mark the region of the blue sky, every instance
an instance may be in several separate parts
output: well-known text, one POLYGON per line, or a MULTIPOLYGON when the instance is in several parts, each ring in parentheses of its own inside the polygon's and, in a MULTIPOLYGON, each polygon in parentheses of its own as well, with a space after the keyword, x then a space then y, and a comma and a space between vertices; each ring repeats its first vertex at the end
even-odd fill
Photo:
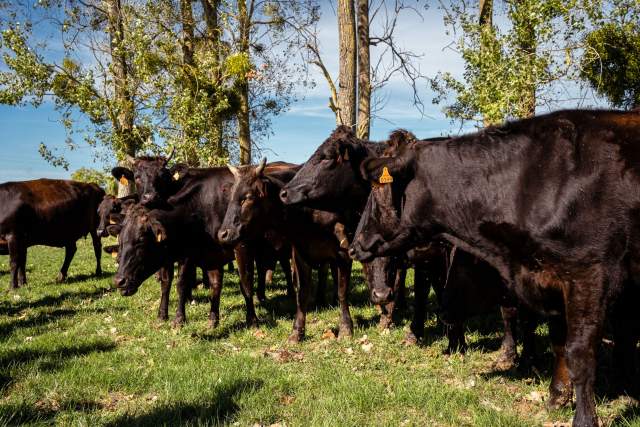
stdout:
MULTIPOLYGON (((84 145, 72 152, 65 151, 65 155, 70 164, 69 172, 49 165, 38 153, 38 146, 42 141, 49 147, 65 150, 65 131, 57 121, 58 115, 49 102, 38 108, 0 106, 0 125, 2 132, 0 139, 0 181, 32 179, 42 177, 67 178, 72 171, 84 166, 102 169, 106 165, 94 162, 92 148, 84 145)), ((264 154, 271 160, 284 160, 292 162, 304 162, 335 126, 335 118, 327 106, 329 94, 328 87, 320 73, 315 71, 316 88, 304 93, 301 101, 295 103, 289 111, 274 119, 274 135, 264 143, 264 154)), ((371 134, 371 139, 383 139, 390 131, 399 127, 407 128, 420 137, 428 137, 446 134, 455 134, 461 131, 459 124, 453 124, 442 114, 440 106, 431 105, 432 96, 427 81, 420 82, 420 94, 426 106, 424 118, 412 104, 412 97, 408 86, 399 75, 390 81, 384 92, 387 102, 378 119, 373 120, 371 134)), ((404 14, 396 36, 402 46, 422 55, 419 61, 420 71, 431 78, 439 71, 448 71, 460 77, 464 65, 458 54, 448 47, 452 40, 446 33, 441 10, 434 6, 422 12, 422 18, 410 13, 404 14)), ((337 44, 338 40, 336 19, 328 0, 319 25, 322 54, 328 69, 336 79, 338 67, 337 44)), ((474 128, 471 122, 462 131, 474 128)), ((591 104, 599 104, 596 99, 591 104)), ((372 32, 376 30, 374 22, 372 32)))

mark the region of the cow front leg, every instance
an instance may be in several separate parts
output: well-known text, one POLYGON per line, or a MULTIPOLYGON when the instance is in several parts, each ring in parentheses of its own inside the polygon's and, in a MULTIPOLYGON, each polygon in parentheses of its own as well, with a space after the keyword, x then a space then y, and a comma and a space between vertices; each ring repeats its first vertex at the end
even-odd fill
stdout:
POLYGON ((501 354, 494 363, 494 368, 498 370, 507 370, 512 368, 516 365, 517 354, 515 336, 515 329, 517 322, 518 310, 514 307, 501 306, 500 308, 503 325, 503 337, 500 350, 501 354))
POLYGON ((196 266, 188 260, 180 265, 179 270, 179 277, 176 285, 178 296, 178 302, 176 314, 173 323, 173 327, 178 327, 186 323, 186 314, 185 307, 191 295, 191 289, 195 283, 196 277, 196 266))
POLYGON ((445 325, 446 334, 448 342, 448 346, 444 353, 445 354, 450 355, 458 352, 464 354, 467 348, 465 336, 464 331, 464 323, 461 321, 456 321, 449 325, 445 325))
POLYGON ((96 261, 96 265, 95 276, 102 276, 101 258, 102 249, 101 240, 96 231, 92 230, 90 233, 92 241, 96 261))
POLYGON ((352 265, 352 261, 341 261, 338 266, 338 297, 341 313, 341 315, 338 338, 342 338, 351 337, 353 334, 353 322, 350 313, 348 301, 348 294, 352 265))
POLYGON ((429 285, 427 281, 427 274, 425 266, 421 265, 416 265, 414 269, 414 316, 410 328, 405 337, 405 343, 414 344, 418 342, 418 340, 424 337, 424 328, 426 312, 426 304, 428 295, 429 285))
POLYGON ((288 343, 298 343, 303 339, 305 334, 306 316, 311 280, 311 267, 300 257, 295 249, 293 249, 293 258, 296 281, 296 313, 292 332, 288 338, 288 343))
POLYGON ((266 300, 266 289, 267 271, 268 267, 267 262, 263 259, 264 255, 259 255, 261 256, 256 256, 257 283, 257 296, 258 300, 262 305, 266 300))
POLYGON ((57 282, 64 282, 67 277, 68 269, 75 254, 77 250, 76 243, 74 242, 65 246, 65 257, 60 271, 57 278, 57 282))
POLYGON ((210 285, 210 301, 209 326, 210 328, 214 328, 218 326, 220 318, 220 311, 219 313, 221 292, 223 280, 224 266, 221 266, 219 269, 215 269, 207 272, 210 285))
POLYGON ((254 264, 254 253, 244 242, 235 247, 235 254, 238 267, 240 282, 240 288, 245 300, 246 312, 246 322, 248 327, 256 327, 260 323, 256 314, 253 299, 253 286, 254 264))
POLYGON ((290 261, 290 255, 285 253, 284 255, 281 255, 279 260, 285 279, 287 292, 287 296, 294 298, 295 296, 295 292, 292 277, 292 273, 290 261))
POLYGON ((547 402, 548 409, 558 409, 570 403, 573 395, 573 386, 570 377, 565 346, 566 342, 566 319, 556 316, 549 319, 549 335, 551 342, 554 355, 554 362, 552 379, 549 388, 549 392, 550 396, 547 402))
POLYGON ((8 249, 10 260, 11 279, 10 288, 12 289, 16 289, 25 284, 26 280, 25 266, 26 264, 26 246, 22 240, 17 235, 8 235, 7 240, 8 249))
POLYGON ((158 273, 159 277, 161 293, 161 297, 160 304, 158 310, 158 319, 162 321, 168 320, 168 311, 170 294, 171 284, 173 279, 174 269, 173 263, 172 263, 160 269, 158 273))

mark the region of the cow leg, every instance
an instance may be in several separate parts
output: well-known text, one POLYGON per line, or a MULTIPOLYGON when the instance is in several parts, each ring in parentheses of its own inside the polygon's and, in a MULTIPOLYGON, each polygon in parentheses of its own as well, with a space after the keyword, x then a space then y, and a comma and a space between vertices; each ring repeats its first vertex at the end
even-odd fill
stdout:
POLYGON ((570 377, 574 385, 576 397, 576 410, 573 422, 573 426, 598 426, 595 404, 594 385, 595 381, 597 349, 601 339, 602 329, 604 322, 607 299, 605 295, 606 280, 614 280, 615 275, 606 274, 595 266, 593 270, 596 276, 593 284, 587 283, 575 284, 573 291, 566 297, 565 308, 567 323, 567 335, 566 350, 570 377))
POLYGON ((565 319, 556 316, 549 319, 549 335, 551 342, 554 355, 554 363, 552 379, 549 388, 549 392, 550 396, 547 405, 550 409, 558 409, 570 403, 573 395, 573 388, 570 377, 565 347, 566 343, 566 324, 565 319))
POLYGON ((353 322, 350 313, 348 301, 348 294, 352 265, 352 261, 340 261, 338 268, 338 297, 341 313, 341 317, 339 329, 339 338, 351 337, 353 333, 353 322))
POLYGON ((394 285, 394 309, 404 309, 406 306, 406 284, 405 286, 407 269, 405 266, 401 265, 398 269, 396 275, 396 279, 394 285))
POLYGON ((327 263, 320 265, 318 269, 318 280, 316 289, 316 293, 315 302, 316 306, 324 306, 326 303, 327 284, 328 272, 329 268, 327 263))
POLYGON ((187 259, 185 262, 179 265, 179 276, 176 287, 178 295, 178 304, 176 314, 173 323, 174 326, 180 326, 186 323, 186 316, 185 307, 191 295, 191 290, 196 279, 196 265, 187 259))
POLYGON ((305 333, 306 315, 310 284, 311 286, 311 267, 300 257, 295 249, 293 249, 293 256, 294 268, 296 279, 296 315, 294 321, 292 332, 288 339, 288 342, 293 343, 299 343, 304 337, 305 333))
POLYGON ((330 262, 329 265, 333 282, 333 293, 332 293, 329 301, 332 306, 335 306, 337 302, 339 283, 339 268, 335 262, 330 262))
POLYGON ((23 265, 23 261, 24 259, 26 264, 26 245, 16 236, 14 234, 7 236, 7 243, 10 260, 11 280, 10 289, 16 289, 26 283, 26 276, 23 265))
POLYGON ((638 299, 638 294, 640 290, 631 283, 630 286, 626 286, 622 294, 617 299, 611 311, 611 319, 612 323, 614 340, 613 359, 615 361, 614 372, 614 382, 619 391, 628 394, 635 395, 639 392, 636 383, 637 370, 636 367, 636 346, 638 339, 638 322, 634 314, 638 299))
POLYGON ((466 352, 466 341, 464 331, 464 323, 461 321, 457 321, 450 325, 445 326, 448 342, 448 346, 444 353, 449 355, 457 352, 464 353, 466 352))
POLYGON ((521 332, 523 347, 522 353, 520 357, 519 367, 527 372, 533 365, 534 367, 537 360, 537 355, 535 347, 535 330, 538 324, 535 314, 525 307, 520 306, 518 309, 518 318, 521 332))
POLYGON ((230 261, 227 265, 228 273, 233 273, 235 272, 235 268, 233 262, 234 261, 230 261))
POLYGON ((291 297, 295 297, 295 292, 293 284, 291 267, 290 260, 290 254, 285 255, 281 256, 279 261, 285 278, 287 289, 287 296, 291 297))
POLYGON ((424 337, 424 329, 426 305, 428 294, 429 286, 427 282, 427 273, 424 266, 418 266, 416 265, 414 269, 415 278, 414 279, 414 316, 410 327, 410 331, 406 333, 405 340, 406 343, 414 344, 418 342, 418 340, 424 337))
POLYGON ((57 282, 62 282, 66 281, 68 269, 73 258, 77 250, 76 243, 74 242, 65 246, 65 257, 61 269, 57 278, 57 282))
POLYGON ((517 355, 515 336, 515 328, 517 324, 518 310, 514 307, 500 306, 504 332, 500 351, 502 351, 498 359, 494 363, 494 369, 501 370, 508 370, 515 366, 517 355))
POLYGON ((97 233, 95 229, 90 231, 94 252, 96 260, 96 266, 95 275, 98 276, 102 275, 101 261, 101 257, 102 249, 101 240, 97 233))
POLYGON ((246 322, 249 327, 253 327, 257 326, 259 321, 256 314, 253 299, 253 286, 254 264, 254 258, 253 251, 245 243, 240 244, 234 249, 237 263, 240 281, 240 288, 245 300, 246 310, 246 322))
POLYGON ((214 328, 218 326, 220 317, 219 309, 224 270, 224 266, 221 266, 221 268, 212 270, 207 272, 208 279, 210 284, 210 300, 209 327, 214 328))
POLYGON ((256 256, 257 285, 257 297, 259 302, 263 304, 266 300, 266 280, 267 266, 265 261, 262 256, 256 256))
POLYGON ((174 270, 173 269, 173 263, 172 263, 164 267, 159 270, 158 274, 160 282, 161 294, 161 298, 159 307, 158 312, 158 319, 164 321, 168 320, 168 311, 171 283, 173 279, 174 270))

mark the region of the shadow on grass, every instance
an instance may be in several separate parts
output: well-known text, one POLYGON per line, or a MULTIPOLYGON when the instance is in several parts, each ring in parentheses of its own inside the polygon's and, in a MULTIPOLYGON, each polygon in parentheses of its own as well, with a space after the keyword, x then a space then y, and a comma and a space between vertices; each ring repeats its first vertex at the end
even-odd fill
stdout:
POLYGON ((152 408, 150 412, 142 414, 126 414, 105 425, 110 427, 131 426, 186 425, 221 425, 230 423, 240 408, 236 402, 238 398, 244 394, 253 392, 263 386, 263 380, 239 380, 217 389, 215 394, 204 399, 207 403, 197 404, 180 402, 156 408, 152 408))
POLYGON ((101 274, 97 275, 94 273, 89 274, 85 273, 75 275, 67 277, 63 284, 72 284, 86 281, 91 279, 95 279, 97 280, 113 276, 115 274, 112 272, 104 272, 104 270, 101 274))
POLYGON ((76 310, 64 309, 57 309, 50 311, 43 311, 27 318, 19 319, 13 319, 7 323, 3 323, 0 329, 0 339, 3 339, 11 335, 16 330, 23 328, 30 328, 44 325, 62 318, 74 316, 77 313, 76 310))
POLYGON ((38 308, 59 305, 68 300, 81 300, 89 298, 101 297, 110 291, 110 288, 98 287, 90 291, 75 291, 63 292, 58 295, 48 295, 38 299, 34 300, 8 301, 0 301, 0 315, 6 315, 10 316, 18 313, 27 308, 38 308))

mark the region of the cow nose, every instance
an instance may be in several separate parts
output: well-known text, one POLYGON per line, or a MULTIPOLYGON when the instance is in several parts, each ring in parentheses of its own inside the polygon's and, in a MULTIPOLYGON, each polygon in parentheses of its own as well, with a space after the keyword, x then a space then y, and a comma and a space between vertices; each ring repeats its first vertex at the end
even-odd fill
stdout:
POLYGON ((228 239, 229 235, 229 230, 227 229, 223 229, 218 232, 218 236, 219 240, 224 241, 225 241, 228 239))
POLYGON ((123 288, 126 283, 126 279, 118 276, 115 276, 113 280, 114 284, 116 288, 123 288))
POLYGON ((288 195, 286 189, 282 189, 279 195, 281 200, 286 203, 288 195))
POLYGON ((389 288, 385 289, 373 289, 372 292, 372 302, 376 303, 377 304, 385 303, 390 301, 392 297, 392 290, 389 288))

